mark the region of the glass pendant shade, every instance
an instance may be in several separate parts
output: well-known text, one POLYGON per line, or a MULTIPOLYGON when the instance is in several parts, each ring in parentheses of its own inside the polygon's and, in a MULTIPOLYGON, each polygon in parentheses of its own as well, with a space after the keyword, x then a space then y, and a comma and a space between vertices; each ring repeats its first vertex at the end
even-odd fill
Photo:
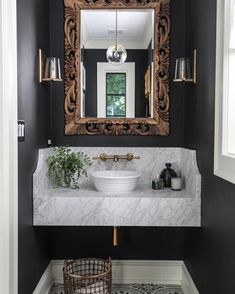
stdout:
POLYGON ((127 57, 127 53, 126 50, 123 45, 119 44, 117 46, 115 45, 110 46, 107 50, 106 55, 108 62, 112 64, 121 64, 125 62, 127 57))

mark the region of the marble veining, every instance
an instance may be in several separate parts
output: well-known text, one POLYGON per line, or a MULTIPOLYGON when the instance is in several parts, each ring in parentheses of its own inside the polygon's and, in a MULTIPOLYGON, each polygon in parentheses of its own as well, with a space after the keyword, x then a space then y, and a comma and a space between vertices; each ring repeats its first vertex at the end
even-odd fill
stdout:
MULTIPOLYGON (((160 148, 120 147, 70 147, 74 151, 82 151, 89 155, 91 158, 97 156, 101 153, 114 154, 123 154, 132 153, 135 155, 140 156, 140 159, 129 162, 125 160, 121 160, 117 163, 110 160, 104 162, 100 160, 93 160, 92 165, 87 169, 88 173, 95 170, 110 170, 114 169, 125 170, 134 170, 143 173, 138 184, 151 184, 151 179, 159 175, 167 162, 172 163, 172 168, 176 171, 178 175, 182 175, 185 183, 185 189, 195 196, 200 197, 201 181, 201 177, 197 167, 196 156, 196 151, 182 148, 160 148)), ((53 152, 52 148, 39 149, 38 166, 33 176, 34 182, 34 196, 41 194, 45 190, 53 186, 48 180, 47 173, 48 168, 47 165, 46 160, 53 152)), ((91 184, 91 180, 90 177, 80 177, 80 184, 91 184)))
POLYGON ((95 191, 89 177, 80 179, 81 189, 77 190, 65 188, 55 188, 48 180, 47 175, 47 166, 46 159, 53 152, 51 148, 43 149, 39 150, 39 156, 38 165, 34 175, 34 225, 40 226, 53 225, 90 226, 88 225, 107 226, 117 225, 124 226, 200 226, 201 202, 201 177, 197 167, 196 156, 196 151, 179 148, 121 148, 101 147, 97 148, 87 147, 73 147, 73 151, 84 151, 91 157, 96 156, 103 152, 110 154, 123 154, 132 153, 142 158, 128 163, 125 159, 116 163, 110 160, 105 162, 98 160, 93 161, 92 165, 88 170, 88 174, 93 170, 116 169, 133 170, 140 171, 142 175, 137 187, 137 190, 131 193, 122 195, 114 194, 109 195, 95 191), (151 179, 161 172, 164 167, 166 162, 171 162, 175 171, 183 177, 185 186, 183 190, 179 192, 174 192, 169 189, 165 189, 161 191, 156 191, 151 189, 151 179))
POLYGON ((114 225, 125 226, 200 226, 200 200, 192 198, 112 198, 90 198, 52 197, 40 197, 34 198, 34 225, 69 226, 74 226, 78 225, 85 226, 110 226, 114 225))

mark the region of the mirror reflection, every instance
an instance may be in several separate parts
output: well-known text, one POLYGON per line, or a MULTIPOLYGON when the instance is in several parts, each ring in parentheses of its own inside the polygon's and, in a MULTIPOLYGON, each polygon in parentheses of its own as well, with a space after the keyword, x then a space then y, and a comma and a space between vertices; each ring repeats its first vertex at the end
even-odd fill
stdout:
POLYGON ((152 9, 134 10, 130 9, 110 10, 107 9, 103 10, 82 10, 81 15, 81 117, 114 118, 131 118, 152 117, 153 99, 153 74, 154 14, 152 9))

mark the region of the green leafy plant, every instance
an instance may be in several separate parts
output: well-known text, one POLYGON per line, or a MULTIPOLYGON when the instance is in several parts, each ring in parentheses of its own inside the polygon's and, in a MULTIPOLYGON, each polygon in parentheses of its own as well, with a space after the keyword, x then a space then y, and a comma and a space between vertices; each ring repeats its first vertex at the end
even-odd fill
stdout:
POLYGON ((50 180, 54 180, 57 186, 64 186, 71 187, 79 189, 78 181, 80 176, 83 175, 87 176, 87 172, 85 168, 91 165, 91 161, 89 157, 83 152, 72 152, 70 148, 64 146, 54 147, 54 154, 48 157, 47 161, 48 165, 48 176, 50 180))

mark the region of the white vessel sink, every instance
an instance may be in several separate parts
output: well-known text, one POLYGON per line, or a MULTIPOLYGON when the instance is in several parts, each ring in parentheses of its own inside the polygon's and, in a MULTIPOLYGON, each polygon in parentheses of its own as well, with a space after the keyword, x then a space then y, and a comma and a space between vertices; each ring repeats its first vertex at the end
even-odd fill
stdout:
POLYGON ((132 192, 136 187, 137 182, 141 175, 141 172, 122 170, 105 170, 103 171, 95 171, 91 173, 91 176, 93 180, 95 187, 99 192, 115 194, 126 193, 132 192))

